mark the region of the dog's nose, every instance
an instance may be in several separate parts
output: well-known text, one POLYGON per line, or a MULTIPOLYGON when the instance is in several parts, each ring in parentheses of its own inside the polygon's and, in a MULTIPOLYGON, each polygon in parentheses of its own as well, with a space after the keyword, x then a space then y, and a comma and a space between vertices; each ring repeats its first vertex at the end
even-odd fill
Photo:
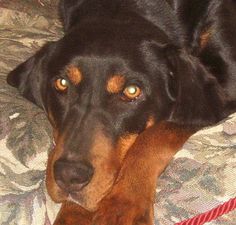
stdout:
POLYGON ((57 184, 59 187, 67 192, 79 191, 80 190, 89 183, 93 175, 94 171, 93 167, 88 163, 83 162, 79 162, 69 161, 65 159, 60 159, 55 162, 54 167, 54 174, 55 180, 57 184))

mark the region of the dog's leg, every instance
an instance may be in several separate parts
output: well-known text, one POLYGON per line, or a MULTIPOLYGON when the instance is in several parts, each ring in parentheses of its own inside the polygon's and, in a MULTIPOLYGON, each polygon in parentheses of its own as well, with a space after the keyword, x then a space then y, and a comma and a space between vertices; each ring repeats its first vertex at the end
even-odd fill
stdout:
POLYGON ((128 152, 116 183, 108 196, 103 199, 99 206, 99 208, 94 217, 92 225, 153 225, 153 203, 157 178, 163 171, 173 156, 181 147, 190 135, 194 133, 194 130, 184 128, 171 123, 161 123, 151 128, 150 128, 140 135, 135 143, 128 152))
POLYGON ((63 203, 59 213, 54 223, 54 225, 91 225, 92 213, 89 212, 85 210, 78 205, 74 203, 70 202, 67 202, 63 203))

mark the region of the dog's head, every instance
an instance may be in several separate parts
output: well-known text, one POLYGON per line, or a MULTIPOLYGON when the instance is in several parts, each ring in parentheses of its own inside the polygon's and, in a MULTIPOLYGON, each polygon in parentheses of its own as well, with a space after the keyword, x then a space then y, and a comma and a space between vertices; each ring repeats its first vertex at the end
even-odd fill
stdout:
POLYGON ((122 161, 130 147, 144 130, 162 120, 174 121, 183 124, 208 124, 217 120, 221 117, 222 98, 216 81, 206 70, 197 59, 189 55, 184 51, 170 44, 168 38, 165 33, 157 28, 148 28, 145 23, 129 24, 119 24, 107 23, 93 21, 85 23, 73 29, 57 42, 48 43, 36 54, 9 74, 8 82, 19 89, 23 95, 46 111, 53 127, 56 145, 49 158, 47 172, 47 185, 52 198, 56 201, 72 200, 88 209, 93 209, 110 188, 121 166, 122 161))

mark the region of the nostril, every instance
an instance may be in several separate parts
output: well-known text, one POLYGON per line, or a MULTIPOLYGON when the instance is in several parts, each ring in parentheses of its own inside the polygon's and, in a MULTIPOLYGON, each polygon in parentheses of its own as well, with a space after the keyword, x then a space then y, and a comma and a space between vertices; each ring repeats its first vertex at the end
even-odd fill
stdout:
POLYGON ((59 187, 67 191, 69 191, 72 189, 78 191, 86 185, 88 184, 91 179, 93 175, 94 171, 93 167, 88 163, 84 162, 77 162, 60 159, 61 160, 57 160, 54 164, 54 172, 55 180, 59 187))

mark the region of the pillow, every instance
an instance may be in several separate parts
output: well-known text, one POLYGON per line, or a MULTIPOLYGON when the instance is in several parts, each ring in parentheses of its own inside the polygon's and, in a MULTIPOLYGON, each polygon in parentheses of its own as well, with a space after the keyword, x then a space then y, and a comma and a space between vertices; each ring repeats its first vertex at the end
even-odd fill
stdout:
POLYGON ((17 1, 6 1, 2 0, 0 4, 0 28, 1 26, 0 38, 0 131, 0 224, 13 225, 37 225, 52 224, 55 217, 60 206, 53 203, 46 193, 44 184, 45 170, 48 153, 52 147, 52 131, 44 112, 34 105, 19 95, 18 91, 6 84, 6 76, 11 69, 28 58, 47 41, 58 39, 62 34, 59 21, 51 16, 49 20, 47 15, 53 15, 52 11, 50 7, 43 6, 37 1, 29 1, 25 0, 17 1), (39 8, 44 10, 40 11, 39 8))

